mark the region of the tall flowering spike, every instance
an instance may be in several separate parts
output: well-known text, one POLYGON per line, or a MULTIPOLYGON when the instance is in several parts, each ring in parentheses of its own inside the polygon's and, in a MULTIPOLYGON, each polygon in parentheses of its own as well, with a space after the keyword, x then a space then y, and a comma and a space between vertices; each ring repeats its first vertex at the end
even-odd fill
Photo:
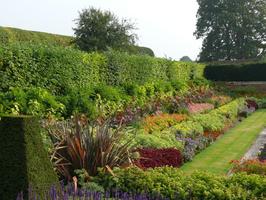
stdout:
POLYGON ((110 196, 110 192, 109 191, 105 191, 105 196, 104 194, 105 198, 105 199, 109 199, 110 196))
POLYGON ((51 188, 50 192, 50 196, 52 200, 56 200, 57 198, 57 194, 56 187, 53 185, 51 188))
POLYGON ((18 193, 16 200, 23 200, 23 192, 19 192, 21 193, 18 193))
POLYGON ((61 190, 64 191, 65 188, 64 183, 63 181, 60 181, 61 190))
POLYGON ((64 193, 63 196, 63 200, 69 200, 69 197, 67 193, 64 193))
POLYGON ((73 193, 73 188, 71 184, 68 184, 67 189, 67 193, 70 195, 74 194, 73 193))
POLYGON ((33 200, 37 200, 37 196, 35 191, 33 194, 33 200))
POLYGON ((84 190, 80 189, 76 192, 78 192, 78 196, 80 199, 84 196, 83 191, 84 190))
POLYGON ((32 190, 33 192, 31 185, 32 184, 29 184, 28 191, 28 199, 32 199, 32 190))

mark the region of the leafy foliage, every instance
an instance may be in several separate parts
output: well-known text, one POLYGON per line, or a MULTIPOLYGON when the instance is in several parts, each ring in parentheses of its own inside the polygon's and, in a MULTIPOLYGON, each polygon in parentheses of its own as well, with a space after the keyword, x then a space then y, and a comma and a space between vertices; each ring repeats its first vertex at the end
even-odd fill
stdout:
POLYGON ((195 33, 197 38, 203 38, 203 43, 202 50, 200 54, 200 61, 206 61, 250 59, 259 57, 265 53, 266 29, 266 22, 265 18, 266 14, 265 8, 266 4, 265 0, 224 0, 226 1, 219 0, 215 1, 209 0, 198 0, 199 7, 197 15, 197 29, 195 33))
POLYGON ((171 132, 165 131, 161 132, 157 132, 150 134, 145 133, 141 132, 137 132, 137 133, 133 138, 132 142, 136 144, 137 147, 142 148, 152 148, 156 149, 167 148, 172 148, 181 149, 182 147, 182 143, 176 140, 176 138, 174 134, 171 134, 171 132))
POLYGON ((65 106, 61 103, 51 94, 47 90, 39 88, 31 88, 25 89, 17 88, 13 88, 8 92, 4 93, 0 93, 0 113, 17 115, 21 114, 26 115, 32 115, 44 117, 55 116, 60 117, 65 111, 65 106))
POLYGON ((112 48, 118 50, 126 49, 127 47, 132 45, 135 43, 136 35, 130 32, 135 29, 134 25, 125 19, 119 20, 114 14, 109 11, 104 11, 91 7, 89 9, 85 9, 80 12, 77 21, 77 26, 78 27, 74 28, 76 38, 75 39, 76 44, 81 50, 90 51, 105 51, 109 49, 107 48, 112 48))

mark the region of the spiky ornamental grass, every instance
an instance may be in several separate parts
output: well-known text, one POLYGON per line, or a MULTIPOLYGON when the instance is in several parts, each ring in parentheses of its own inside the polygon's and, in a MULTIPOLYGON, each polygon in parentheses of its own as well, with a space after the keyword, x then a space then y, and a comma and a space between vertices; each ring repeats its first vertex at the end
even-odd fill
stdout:
POLYGON ((93 176, 97 175, 97 168, 103 168, 112 169, 113 167, 130 166, 135 155, 133 151, 131 151, 132 147, 131 142, 123 138, 125 134, 121 127, 113 127, 109 120, 102 123, 97 123, 89 124, 86 118, 76 117, 74 119, 64 122, 55 122, 47 128, 54 144, 52 156, 51 158, 58 172, 64 177, 69 180, 75 175, 73 170, 80 169, 85 169, 90 176, 93 176))

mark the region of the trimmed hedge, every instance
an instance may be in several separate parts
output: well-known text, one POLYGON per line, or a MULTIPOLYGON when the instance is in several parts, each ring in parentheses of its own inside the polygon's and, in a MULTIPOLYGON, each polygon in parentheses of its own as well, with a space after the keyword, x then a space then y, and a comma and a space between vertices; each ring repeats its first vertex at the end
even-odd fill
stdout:
POLYGON ((207 65, 205 69, 204 74, 205 78, 215 81, 266 81, 266 63, 251 63, 247 64, 239 64, 233 65, 235 64, 227 65, 207 65))
POLYGON ((102 84, 113 85, 111 86, 123 85, 131 83, 141 85, 147 83, 164 81, 173 82, 186 82, 193 79, 202 78, 203 74, 204 65, 193 63, 188 63, 171 61, 166 59, 154 58, 150 56, 130 55, 126 53, 112 52, 108 52, 103 54, 95 53, 86 53, 70 48, 41 45, 25 43, 20 44, 0 45, 0 72, 1 76, 0 83, 0 91, 6 92, 11 87, 40 87, 45 88, 54 94, 67 94, 70 89, 77 88, 87 88, 93 85, 102 84))
POLYGON ((2 116, 0 122, 0 160, 1 166, 0 175, 1 179, 0 184, 0 199, 5 200, 16 199, 17 194, 22 190, 26 191, 29 185, 29 184, 37 191, 41 193, 47 190, 50 186, 58 181, 56 173, 53 170, 52 164, 50 163, 48 154, 44 149, 40 132, 39 120, 36 118, 25 116, 18 117, 2 116))

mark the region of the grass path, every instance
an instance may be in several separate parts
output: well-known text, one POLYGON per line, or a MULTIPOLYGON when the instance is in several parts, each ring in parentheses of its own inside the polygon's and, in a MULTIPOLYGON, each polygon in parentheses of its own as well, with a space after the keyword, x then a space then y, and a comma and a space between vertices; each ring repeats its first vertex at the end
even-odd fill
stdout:
POLYGON ((214 143, 194 157, 193 161, 186 164, 180 168, 183 171, 187 174, 189 174, 197 170, 202 170, 218 174, 226 174, 230 170, 231 166, 230 161, 240 159, 248 150, 266 125, 266 110, 259 110, 244 120, 236 126, 227 132, 219 139, 214 143))

